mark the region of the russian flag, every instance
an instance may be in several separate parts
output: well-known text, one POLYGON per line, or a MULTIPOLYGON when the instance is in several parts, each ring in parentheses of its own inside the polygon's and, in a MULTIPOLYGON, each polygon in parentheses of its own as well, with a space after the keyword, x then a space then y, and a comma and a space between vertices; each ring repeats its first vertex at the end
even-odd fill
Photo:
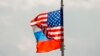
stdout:
POLYGON ((34 34, 37 42, 37 46, 36 47, 37 51, 35 52, 40 53, 47 52, 58 49, 61 47, 61 40, 48 39, 44 34, 42 30, 36 26, 34 26, 33 30, 34 28, 34 34))

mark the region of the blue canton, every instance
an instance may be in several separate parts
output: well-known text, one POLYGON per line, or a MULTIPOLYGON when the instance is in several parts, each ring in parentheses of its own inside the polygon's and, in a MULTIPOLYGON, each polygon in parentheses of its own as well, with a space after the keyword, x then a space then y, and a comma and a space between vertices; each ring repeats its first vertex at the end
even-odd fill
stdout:
POLYGON ((55 10, 57 11, 49 12, 48 15, 47 23, 48 27, 52 27, 63 26, 63 21, 62 20, 64 19, 61 19, 61 14, 60 10, 55 10))

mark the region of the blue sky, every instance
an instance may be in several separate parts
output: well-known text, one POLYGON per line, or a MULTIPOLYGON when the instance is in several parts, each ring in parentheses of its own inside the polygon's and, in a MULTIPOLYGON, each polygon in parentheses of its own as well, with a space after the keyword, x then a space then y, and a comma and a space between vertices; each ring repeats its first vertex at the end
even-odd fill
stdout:
MULTIPOLYGON (((60 5, 60 0, 49 0, 51 1, 45 0, 0 0, 0 56, 57 56, 55 55, 60 56, 60 51, 58 50, 53 51, 48 53, 38 54, 35 53, 35 49, 36 41, 32 33, 32 29, 29 24, 31 19, 32 19, 39 14, 45 12, 52 11, 58 9, 59 9, 60 5)), ((64 19, 65 37, 64 35, 65 41, 65 56, 100 56, 100 43, 99 45, 100 39, 100 5, 100 0, 64 0, 64 19)))

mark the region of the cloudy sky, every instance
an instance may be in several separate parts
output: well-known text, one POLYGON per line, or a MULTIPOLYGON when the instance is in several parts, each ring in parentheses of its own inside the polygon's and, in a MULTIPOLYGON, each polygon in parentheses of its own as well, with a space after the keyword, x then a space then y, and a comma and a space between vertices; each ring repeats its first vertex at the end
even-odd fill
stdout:
MULTIPOLYGON (((55 55, 60 56, 60 52, 61 51, 57 50, 47 53, 37 54, 35 53, 35 49, 36 41, 32 33, 32 29, 29 24, 31 19, 32 19, 37 15, 40 13, 51 11, 58 9, 59 9, 60 5, 60 0, 26 0, 0 0, 0 56, 57 56, 55 55)), ((65 38, 65 56, 100 56, 100 43, 99 45, 100 39, 100 0, 64 0, 64 18, 65 38)))

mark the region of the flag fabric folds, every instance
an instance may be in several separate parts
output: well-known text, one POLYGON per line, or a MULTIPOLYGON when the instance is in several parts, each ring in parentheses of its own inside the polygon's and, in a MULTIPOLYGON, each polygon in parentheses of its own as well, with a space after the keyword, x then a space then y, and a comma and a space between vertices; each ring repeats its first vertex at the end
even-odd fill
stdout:
POLYGON ((46 13, 39 14, 35 19, 32 19, 30 24, 33 28, 34 33, 37 43, 37 47, 36 45, 37 51, 35 52, 40 53, 47 52, 61 48, 61 44, 63 40, 63 20, 62 22, 63 19, 61 17, 61 11, 59 10, 55 10, 57 11, 54 11, 46 13))

